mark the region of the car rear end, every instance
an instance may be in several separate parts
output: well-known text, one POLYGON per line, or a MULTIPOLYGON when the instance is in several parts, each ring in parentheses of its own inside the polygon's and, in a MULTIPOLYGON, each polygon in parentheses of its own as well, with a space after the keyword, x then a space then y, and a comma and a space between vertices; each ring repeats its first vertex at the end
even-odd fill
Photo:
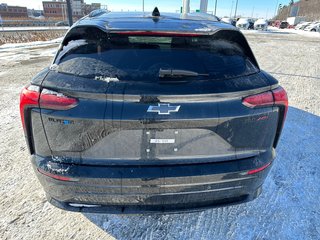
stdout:
POLYGON ((317 24, 313 24, 309 25, 304 29, 305 31, 316 32, 320 30, 320 23, 315 23, 317 24))
POLYGON ((261 19, 257 20, 254 24, 254 29, 257 30, 267 30, 268 24, 268 22, 267 21, 263 19, 261 19))
POLYGON ((279 26, 280 29, 284 29, 288 28, 289 24, 288 22, 281 22, 279 26))
POLYGON ((236 24, 236 26, 237 28, 246 30, 250 28, 249 27, 250 25, 248 21, 238 21, 236 24))
POLYGON ((252 200, 260 194, 262 185, 271 167, 287 111, 287 98, 285 92, 272 77, 260 69, 243 35, 237 29, 221 30, 211 34, 152 31, 103 31, 95 27, 84 26, 69 31, 63 42, 51 68, 40 73, 21 93, 20 109, 26 138, 32 157, 33 166, 50 202, 60 208, 73 211, 121 213, 172 212, 189 211, 252 200), (170 73, 162 76, 163 70, 170 73))

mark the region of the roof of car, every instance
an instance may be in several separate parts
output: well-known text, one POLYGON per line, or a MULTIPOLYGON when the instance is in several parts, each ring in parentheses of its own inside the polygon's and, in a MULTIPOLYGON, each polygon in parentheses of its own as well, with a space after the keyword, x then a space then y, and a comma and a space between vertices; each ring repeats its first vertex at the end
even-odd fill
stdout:
POLYGON ((90 26, 97 27, 105 31, 155 31, 178 32, 190 32, 205 33, 209 34, 217 31, 223 29, 238 30, 234 26, 219 21, 218 18, 212 15, 200 13, 179 14, 169 13, 161 13, 159 17, 152 16, 152 13, 132 12, 109 12, 101 10, 92 13, 86 16, 75 23, 72 28, 84 26, 90 26))

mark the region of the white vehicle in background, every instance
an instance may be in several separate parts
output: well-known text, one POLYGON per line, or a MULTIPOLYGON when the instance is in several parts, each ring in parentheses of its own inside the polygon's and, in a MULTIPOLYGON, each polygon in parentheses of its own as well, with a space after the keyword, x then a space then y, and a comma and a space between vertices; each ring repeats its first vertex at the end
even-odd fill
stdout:
POLYGON ((236 26, 237 28, 242 29, 249 30, 247 29, 252 29, 254 28, 254 24, 252 19, 246 18, 241 18, 237 21, 236 26))
POLYGON ((259 20, 255 21, 254 25, 254 29, 257 30, 262 30, 266 31, 268 27, 268 23, 267 20, 263 19, 257 19, 259 20))
POLYGON ((221 19, 221 21, 229 24, 232 24, 232 19, 227 17, 225 17, 221 19))
POLYGON ((309 22, 303 22, 298 24, 297 24, 295 28, 295 30, 303 30, 308 26, 313 23, 309 22))
POLYGON ((221 21, 232 25, 235 26, 236 25, 236 21, 234 19, 226 17, 225 17, 221 19, 221 21))
POLYGON ((316 22, 308 26, 304 29, 305 31, 316 32, 320 32, 320 22, 316 22))

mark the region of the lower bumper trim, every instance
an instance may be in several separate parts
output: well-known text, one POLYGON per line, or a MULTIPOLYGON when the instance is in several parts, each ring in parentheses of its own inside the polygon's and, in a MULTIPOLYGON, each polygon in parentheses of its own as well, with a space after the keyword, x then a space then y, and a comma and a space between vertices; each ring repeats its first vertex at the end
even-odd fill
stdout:
POLYGON ((121 214, 171 214, 184 213, 204 211, 204 210, 232 205, 239 204, 251 201, 257 198, 261 193, 262 189, 260 186, 253 194, 249 195, 245 195, 211 201, 205 202, 176 205, 95 205, 89 204, 71 203, 61 202, 49 196, 47 196, 49 202, 53 205, 61 209, 75 212, 92 213, 121 214))

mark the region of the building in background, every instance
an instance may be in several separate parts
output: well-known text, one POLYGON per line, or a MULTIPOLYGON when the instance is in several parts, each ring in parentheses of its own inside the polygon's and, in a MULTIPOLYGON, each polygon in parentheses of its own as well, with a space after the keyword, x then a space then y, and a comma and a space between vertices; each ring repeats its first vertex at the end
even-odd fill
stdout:
MULTIPOLYGON (((67 19, 67 8, 66 1, 62 0, 58 1, 56 0, 52 0, 50 1, 43 1, 43 6, 44 16, 50 18, 60 18, 63 20, 67 19)), ((101 4, 99 3, 95 3, 87 4, 82 0, 71 0, 72 12, 74 18, 80 18, 88 14, 92 11, 101 8, 101 4)))
POLYGON ((299 2, 295 2, 297 3, 292 3, 294 4, 290 5, 290 12, 289 17, 294 17, 298 16, 299 10, 300 5, 299 2))
POLYGON ((28 18, 27 7, 14 6, 10 6, 4 3, 1 3, 0 6, 0 14, 2 17, 9 18, 28 18))
POLYGON ((42 4, 43 4, 43 8, 44 16, 48 18, 59 18, 66 19, 67 13, 67 6, 65 1, 43 1, 42 4))
POLYGON ((43 16, 43 12, 42 10, 28 9, 27 12, 28 12, 28 16, 32 18, 35 17, 45 17, 43 16))
POLYGON ((93 3, 89 4, 84 4, 84 15, 86 15, 90 13, 92 11, 99 9, 101 9, 101 4, 99 3, 93 3))
POLYGON ((71 0, 72 12, 73 16, 76 17, 80 17, 84 16, 83 7, 84 9, 84 0, 71 0))

